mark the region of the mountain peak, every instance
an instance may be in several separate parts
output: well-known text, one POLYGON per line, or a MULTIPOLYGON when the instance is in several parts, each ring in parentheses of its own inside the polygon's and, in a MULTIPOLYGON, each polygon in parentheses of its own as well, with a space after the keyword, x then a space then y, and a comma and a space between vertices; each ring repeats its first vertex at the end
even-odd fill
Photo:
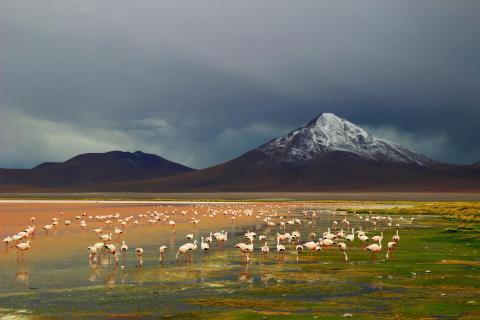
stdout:
POLYGON ((325 125, 329 123, 338 123, 345 119, 343 119, 339 117, 333 113, 330 113, 324 112, 310 121, 307 125, 308 126, 321 125, 325 125))
POLYGON ((323 113, 310 121, 306 126, 297 129, 262 146, 258 149, 268 155, 276 161, 294 163, 309 161, 335 151, 349 152, 368 160, 394 162, 420 166, 428 166, 434 163, 431 159, 392 142, 372 135, 360 127, 332 113, 323 113))

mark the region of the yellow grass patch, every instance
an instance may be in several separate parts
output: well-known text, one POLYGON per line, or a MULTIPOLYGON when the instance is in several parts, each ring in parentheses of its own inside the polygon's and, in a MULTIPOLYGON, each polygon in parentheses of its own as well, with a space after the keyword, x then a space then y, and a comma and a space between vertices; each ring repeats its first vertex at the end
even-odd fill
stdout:
POLYGON ((476 266, 480 266, 480 262, 478 261, 457 260, 443 260, 438 262, 437 263, 437 264, 441 264, 456 265, 463 265, 476 266))

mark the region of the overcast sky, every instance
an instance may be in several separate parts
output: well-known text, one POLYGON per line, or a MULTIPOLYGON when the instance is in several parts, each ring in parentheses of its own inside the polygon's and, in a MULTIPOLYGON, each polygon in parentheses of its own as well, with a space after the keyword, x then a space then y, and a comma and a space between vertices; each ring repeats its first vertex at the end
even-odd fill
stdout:
POLYGON ((122 150, 151 152, 181 163, 199 168, 223 162, 306 123, 322 112, 332 112, 366 128, 373 133, 405 145, 438 160, 464 164, 480 161, 480 1, 420 1, 319 1, 266 1, 226 1, 36 0, 28 1, 0 0, 0 167, 28 168, 44 161, 63 161, 79 153, 122 150))

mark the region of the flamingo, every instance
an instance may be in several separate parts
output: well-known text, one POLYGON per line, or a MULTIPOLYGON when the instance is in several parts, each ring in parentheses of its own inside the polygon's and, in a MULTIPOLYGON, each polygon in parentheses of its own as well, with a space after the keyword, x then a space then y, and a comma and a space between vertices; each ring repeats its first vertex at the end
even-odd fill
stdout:
POLYGON ((382 231, 380 236, 378 236, 378 235, 371 238, 371 240, 375 241, 373 242, 378 242, 382 240, 383 240, 383 231, 382 231))
POLYGON ((264 246, 261 247, 261 250, 264 255, 264 257, 269 253, 269 249, 267 241, 265 241, 264 246))
POLYGON ((303 244, 303 247, 309 250, 317 251, 321 251, 322 250, 321 247, 317 243, 313 241, 310 241, 303 244))
POLYGON ((13 241, 12 237, 10 236, 8 236, 4 238, 3 241, 7 247, 8 249, 8 244, 13 241))
POLYGON ((115 226, 114 231, 115 235, 121 235, 123 232, 124 231, 120 229, 116 227, 115 226))
POLYGON ((122 255, 124 265, 125 264, 127 252, 128 251, 128 247, 124 240, 122 240, 122 244, 120 248, 122 255))
POLYGON ((194 235, 190 233, 191 234, 187 234, 186 237, 186 239, 191 240, 194 238, 194 235))
POLYGON ((280 240, 277 236, 277 247, 276 245, 277 253, 278 253, 282 254, 282 258, 285 252, 286 251, 285 246, 280 244, 280 240))
POLYGON ((217 241, 218 241, 223 245, 224 242, 228 240, 228 232, 223 232, 223 229, 222 232, 220 235, 218 235, 215 237, 217 241))
POLYGON ((205 238, 205 242, 210 243, 211 243, 213 239, 212 237, 212 233, 211 231, 209 236, 205 238))
POLYGON ((98 254, 98 260, 100 260, 101 256, 101 250, 104 250, 105 248, 105 244, 103 242, 99 242, 97 243, 96 243, 92 246, 96 247, 97 251, 96 251, 98 254))
POLYGON ((30 247, 30 241, 25 241, 27 242, 20 243, 14 246, 16 247, 18 251, 17 252, 17 262, 20 258, 19 254, 21 253, 21 259, 23 262, 24 258, 24 251, 28 250, 30 247))
POLYGON ((204 238, 202 235, 201 240, 201 249, 204 253, 204 255, 207 255, 209 248, 209 244, 205 242, 204 243, 204 238))
POLYGON ((253 241, 250 237, 250 244, 248 245, 244 245, 243 250, 244 255, 245 254, 246 260, 248 263, 250 259, 249 257, 250 253, 253 253, 254 249, 253 241))
POLYGON ((137 258, 137 267, 142 267, 143 265, 143 252, 144 252, 143 248, 135 248, 135 254, 137 258))
POLYGON ((47 236, 48 235, 48 231, 52 230, 53 229, 53 225, 49 224, 45 225, 43 228, 46 232, 47 236))
POLYGON ((304 247, 301 245, 296 245, 296 249, 297 255, 296 260, 299 261, 299 256, 303 251, 304 247))
POLYGON ((187 253, 190 251, 196 250, 197 248, 197 240, 195 240, 193 244, 191 243, 187 243, 179 247, 179 248, 176 255, 176 259, 178 259, 179 254, 183 254, 185 258, 185 263, 187 260, 187 253))
POLYGON ((242 242, 243 243, 238 243, 234 246, 240 250, 242 257, 245 255, 245 251, 247 247, 247 244, 246 244, 242 242))
POLYGON ((358 237, 358 239, 363 242, 369 241, 370 240, 369 237, 362 233, 363 234, 359 234, 358 237))
POLYGON ((114 258, 116 266, 117 264, 118 266, 118 258, 116 254, 116 246, 113 244, 104 244, 104 247, 108 253, 110 253, 114 258))
POLYGON ((351 231, 352 233, 346 236, 346 240, 352 242, 354 241, 355 237, 354 230, 356 229, 354 228, 353 227, 351 231))
POLYGON ((96 256, 98 249, 94 244, 93 246, 86 247, 89 251, 89 256, 88 256, 90 264, 92 262, 96 262, 96 256))
POLYGON ((176 225, 174 220, 170 220, 168 223, 170 227, 173 231, 174 233, 175 231, 175 225, 176 225))
POLYGON ((393 253, 394 250, 397 244, 397 242, 393 241, 389 242, 388 241, 387 247, 388 249, 386 255, 386 259, 388 260, 393 253))
POLYGON ((379 244, 372 244, 366 247, 365 250, 367 250, 371 252, 372 262, 374 259, 374 255, 377 253, 381 251, 382 247, 381 241, 380 239, 379 244))
POLYGON ((161 245, 163 246, 160 246, 159 250, 160 254, 159 259, 160 263, 163 263, 163 259, 165 254, 167 251, 167 246, 161 245))
POLYGON ((340 251, 342 251, 344 255, 345 262, 349 261, 348 260, 348 256, 346 252, 347 247, 345 243, 343 242, 339 242, 337 245, 340 251))
POLYGON ((329 247, 334 244, 334 241, 330 239, 321 239, 320 241, 320 245, 325 248, 327 249, 329 247))
POLYGON ((397 228, 396 233, 392 238, 393 241, 395 242, 399 242, 400 240, 399 232, 397 228))
POLYGON ((103 240, 105 244, 107 241, 111 241, 112 237, 112 233, 108 234, 103 234, 99 236, 99 239, 103 240))
POLYGON ((221 230, 221 232, 217 232, 213 233, 213 236, 216 240, 216 238, 224 233, 224 230, 221 230))

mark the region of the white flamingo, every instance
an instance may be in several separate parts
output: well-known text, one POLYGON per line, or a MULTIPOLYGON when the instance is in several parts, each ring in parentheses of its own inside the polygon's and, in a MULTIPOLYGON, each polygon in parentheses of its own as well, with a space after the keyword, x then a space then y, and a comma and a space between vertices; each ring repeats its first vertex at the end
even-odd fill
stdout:
POLYGON ((104 248, 105 248, 107 252, 113 256, 115 261, 115 264, 118 265, 118 258, 116 252, 116 246, 113 244, 104 244, 104 248))
POLYGON ((277 236, 277 243, 276 250, 277 248, 277 253, 279 253, 282 255, 282 259, 286 250, 285 247, 285 246, 280 244, 280 240, 277 236))
POLYGON ((374 259, 374 255, 382 250, 382 246, 381 239, 379 243, 380 244, 371 244, 364 249, 371 252, 372 262, 374 259))
POLYGON ((389 242, 388 241, 387 247, 388 249, 386 255, 386 259, 388 260, 392 255, 395 248, 397 244, 397 242, 393 241, 389 242))
POLYGON ((397 228, 396 233, 392 238, 393 241, 398 242, 400 241, 400 238, 398 229, 397 228))
POLYGON ((347 247, 345 243, 343 242, 339 242, 337 245, 340 251, 343 252, 345 261, 346 263, 348 260, 348 256, 346 252, 347 247))
POLYGON ((99 236, 99 240, 100 238, 105 243, 109 241, 111 241, 112 237, 112 233, 108 234, 103 234, 99 236))
POLYGON ((143 265, 143 252, 144 252, 143 248, 135 248, 135 254, 137 258, 137 267, 142 267, 143 265))
POLYGON ((207 255, 208 253, 209 248, 209 244, 205 242, 204 243, 204 238, 202 235, 201 240, 201 249, 204 253, 204 255, 207 255))
POLYGON ((98 249, 94 244, 93 246, 86 247, 89 251, 89 254, 88 259, 89 257, 89 262, 96 262, 96 256, 98 249))
MULTIPOLYGON (((187 243, 179 247, 178 251, 177 249, 176 259, 178 260, 179 254, 183 254, 185 258, 185 262, 187 262, 187 254, 189 254, 189 252, 197 249, 197 240, 195 240, 193 244, 191 243, 187 243)), ((191 260, 191 254, 189 257, 189 260, 191 260)))
POLYGON ((351 232, 352 232, 351 234, 347 235, 345 239, 348 241, 353 242, 355 238, 355 234, 354 232, 355 228, 352 228, 351 232))
POLYGON ((160 254, 159 259, 160 263, 163 263, 164 255, 166 254, 167 250, 167 246, 162 245, 161 247, 160 245, 159 252, 160 254))
POLYGON ((20 243, 14 246, 17 248, 18 252, 17 253, 17 262, 20 258, 20 253, 21 255, 21 259, 23 262, 24 258, 24 251, 29 250, 30 246, 30 241, 25 241, 27 242, 20 243))
POLYGON ((269 252, 269 247, 267 241, 265 241, 264 246, 261 247, 261 250, 264 255, 264 256, 268 254, 269 252))
POLYGON ((316 251, 320 251, 322 250, 321 246, 317 243, 313 241, 309 241, 305 243, 302 246, 308 250, 316 251))
POLYGON ((128 245, 124 242, 126 241, 122 240, 122 245, 120 246, 121 254, 122 252, 123 263, 125 264, 128 248, 128 245))
POLYGON ((375 242, 379 242, 379 241, 383 240, 383 231, 382 231, 380 236, 378 236, 378 235, 371 238, 371 240, 375 242))

